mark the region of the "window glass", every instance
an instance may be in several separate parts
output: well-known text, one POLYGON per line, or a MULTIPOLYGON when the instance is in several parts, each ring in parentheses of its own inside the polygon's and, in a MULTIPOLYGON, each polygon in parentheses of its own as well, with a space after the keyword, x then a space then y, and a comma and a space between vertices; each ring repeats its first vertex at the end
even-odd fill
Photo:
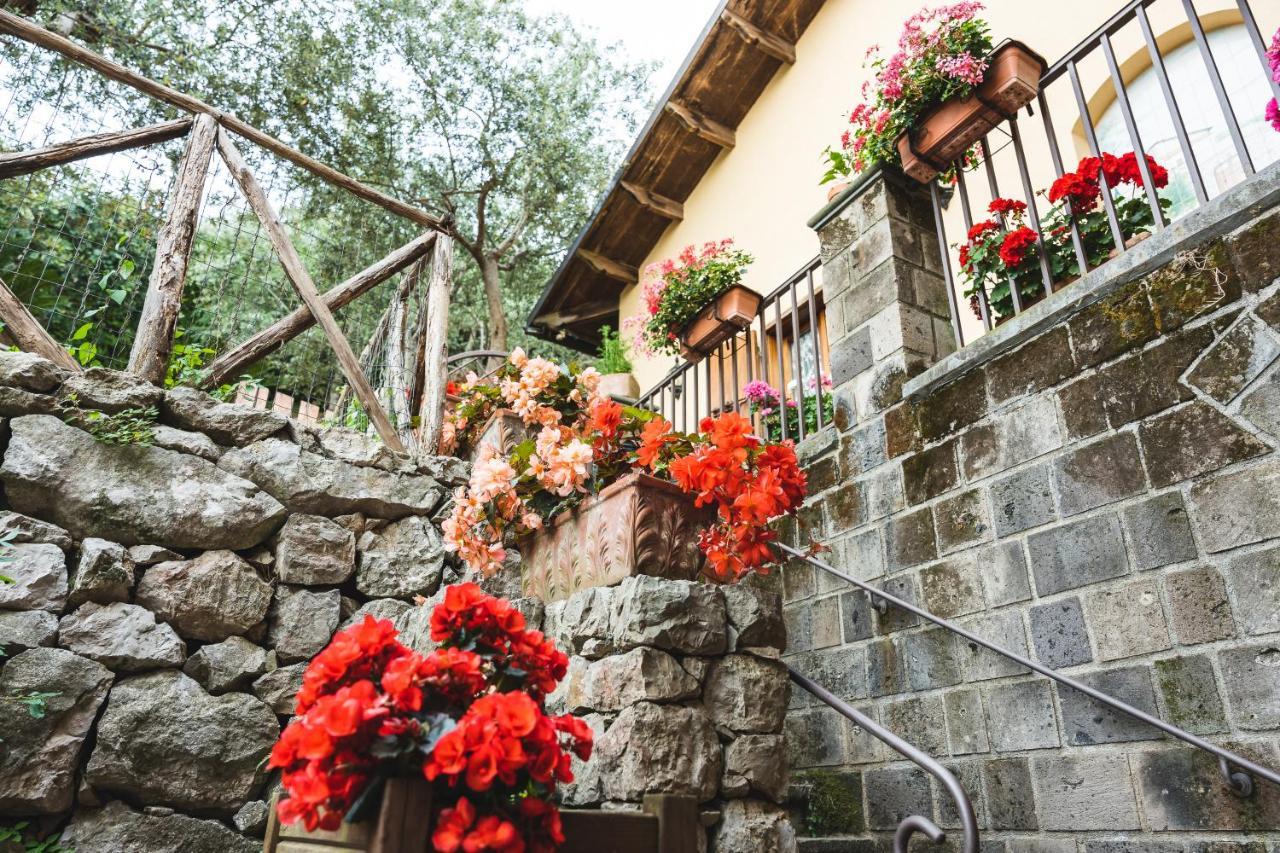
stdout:
MULTIPOLYGON (((1165 55, 1165 67, 1208 194, 1211 198, 1245 178, 1196 42, 1189 41, 1165 55)), ((1208 32, 1207 39, 1256 170, 1280 158, 1280 137, 1264 120, 1264 108, 1271 94, 1255 50, 1243 25, 1236 24, 1208 32)), ((1164 192, 1174 202, 1169 214, 1175 218, 1196 206, 1194 191, 1156 74, 1149 67, 1125 87, 1145 151, 1170 170, 1170 185, 1164 192)), ((1111 105, 1095 125, 1102 150, 1120 154, 1134 149, 1117 102, 1111 105)))

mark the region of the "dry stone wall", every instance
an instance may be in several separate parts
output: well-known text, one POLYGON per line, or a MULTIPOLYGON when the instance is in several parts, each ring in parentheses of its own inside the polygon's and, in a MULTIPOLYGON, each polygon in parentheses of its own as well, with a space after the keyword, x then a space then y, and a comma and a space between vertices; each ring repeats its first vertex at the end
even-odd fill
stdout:
POLYGON ((795 833, 782 804, 787 786, 787 757, 782 729, 790 694, 789 677, 780 659, 786 643, 780 595, 753 585, 724 586, 636 575, 613 587, 587 589, 545 606, 545 631, 571 656, 568 675, 548 700, 549 711, 583 715, 596 733, 596 751, 590 762, 574 761, 575 780, 561 796, 566 806, 638 809, 645 794, 666 793, 697 797, 712 849, 719 853, 792 853, 796 848, 795 833))
POLYGON ((426 618, 414 600, 460 578, 444 555, 437 522, 447 494, 469 474, 459 459, 398 455, 360 433, 337 429, 316 431, 273 413, 228 405, 189 388, 162 390, 126 374, 94 368, 74 377, 35 355, 0 351, 0 480, 3 484, 0 532, 10 543, 1 572, 15 582, 0 585, 0 698, 53 693, 41 718, 8 701, 0 708, 0 823, 26 819, 43 828, 64 828, 63 841, 79 853, 221 853, 260 850, 270 783, 262 764, 291 710, 303 668, 339 627, 368 613, 396 620, 408 642, 425 644, 426 618), (96 412, 113 414, 151 405, 160 413, 153 445, 105 443, 94 438, 96 412))
MULTIPOLYGON (((903 396, 904 384, 954 350, 928 197, 890 173, 871 181, 820 230, 837 405, 836 425, 803 444, 812 495, 793 538, 829 543, 836 566, 983 636, 1273 768, 1280 767, 1280 281, 1280 171, 1274 166, 1202 216, 1197 226, 1177 222, 1150 241, 1182 241, 1140 275, 1108 280, 1104 270, 1076 288, 1099 287, 1098 299, 1080 299, 1001 356, 961 366, 919 393, 903 396), (1246 223, 1224 227, 1212 213, 1246 223)), ((1259 779, 1252 797, 1236 798, 1219 777, 1215 759, 897 609, 878 614, 865 594, 802 563, 783 572, 790 663, 952 768, 974 801, 987 851, 1263 852, 1280 848, 1280 788, 1259 779)), ((954 830, 959 818, 935 781, 833 712, 794 693, 785 730, 798 784, 792 787, 798 823, 828 840, 805 841, 802 850, 882 850, 900 818, 918 812, 954 830)))

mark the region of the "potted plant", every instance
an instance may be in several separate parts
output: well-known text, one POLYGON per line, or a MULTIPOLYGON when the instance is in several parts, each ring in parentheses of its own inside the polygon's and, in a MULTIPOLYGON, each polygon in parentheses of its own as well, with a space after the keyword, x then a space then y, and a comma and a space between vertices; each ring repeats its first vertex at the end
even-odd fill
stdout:
POLYGON ((491 446, 482 447, 468 484, 455 492, 453 512, 443 525, 445 545, 472 568, 487 575, 501 570, 508 546, 518 545, 522 558, 522 582, 526 593, 553 600, 585 587, 611 584, 632 573, 691 578, 704 571, 726 580, 773 563, 768 522, 776 516, 795 512, 803 500, 805 482, 790 442, 770 443, 751 435, 751 422, 732 412, 704 421, 696 433, 681 435, 655 413, 620 404, 596 392, 577 404, 577 412, 533 413, 544 425, 538 433, 503 456, 491 446))
POLYGON ((823 424, 833 424, 835 407, 831 379, 824 374, 821 379, 821 401, 819 401, 818 382, 812 377, 805 381, 806 390, 801 404, 790 398, 784 400, 781 392, 765 381, 755 380, 743 386, 742 393, 752 415, 759 417, 766 438, 770 441, 779 441, 783 438, 782 422, 786 418, 786 436, 793 437, 799 436, 799 423, 803 417, 806 435, 818 430, 818 410, 821 405, 823 424))
POLYGON ((637 339, 638 346, 647 353, 678 353, 690 361, 697 361, 749 325, 758 313, 762 296, 741 284, 743 273, 753 259, 749 254, 735 248, 731 239, 705 243, 700 249, 691 245, 685 248, 675 260, 668 259, 646 268, 646 280, 642 289, 647 315, 637 339))
POLYGON ((522 614, 507 602, 484 594, 474 583, 449 587, 431 615, 431 638, 439 647, 423 655, 399 643, 393 623, 366 615, 364 621, 336 634, 329 646, 307 665, 296 701, 296 713, 272 751, 267 765, 280 771, 284 792, 267 839, 267 850, 288 849, 288 838, 339 841, 338 848, 383 853, 450 853, 463 849, 523 849, 549 853, 565 840, 554 796, 558 782, 571 782, 570 752, 586 761, 592 751, 592 731, 585 721, 571 715, 551 716, 545 712, 545 697, 565 675, 569 659, 538 631, 527 629, 522 614))
POLYGON ((1008 41, 993 49, 988 24, 976 15, 983 8, 980 2, 962 2, 932 9, 924 7, 905 22, 896 53, 886 59, 875 45, 866 52, 865 63, 874 72, 862 87, 862 100, 849 116, 852 127, 844 132, 839 149, 828 148, 825 153, 829 167, 823 182, 834 181, 878 163, 898 164, 913 178, 924 183, 949 170, 954 162, 968 156, 970 147, 1001 120, 1013 114, 1035 97, 1047 62, 1020 42, 1008 41))
MULTIPOLYGON (((980 292, 986 292, 994 324, 1006 322, 1014 313, 1011 288, 1016 286, 1023 309, 1045 297, 1043 274, 1039 264, 1037 237, 1042 234, 1054 292, 1068 285, 1082 274, 1070 229, 1074 220, 1090 270, 1119 252, 1101 198, 1106 187, 1127 247, 1147 237, 1154 220, 1135 152, 1117 156, 1105 152, 1099 157, 1083 157, 1075 170, 1057 177, 1046 194, 1052 206, 1034 231, 1025 221, 1026 203, 997 197, 988 207, 991 218, 973 224, 967 235, 967 241, 959 247, 959 267, 973 312, 981 318, 980 292)), ((1168 186, 1168 171, 1148 154, 1146 163, 1156 190, 1168 186)), ((1171 203, 1168 198, 1158 197, 1160 208, 1167 211, 1171 203)))
POLYGON ((633 367, 626 352, 626 345, 612 328, 606 325, 600 328, 601 341, 596 362, 596 370, 600 373, 599 390, 601 394, 633 400, 639 396, 639 386, 632 372, 633 367))

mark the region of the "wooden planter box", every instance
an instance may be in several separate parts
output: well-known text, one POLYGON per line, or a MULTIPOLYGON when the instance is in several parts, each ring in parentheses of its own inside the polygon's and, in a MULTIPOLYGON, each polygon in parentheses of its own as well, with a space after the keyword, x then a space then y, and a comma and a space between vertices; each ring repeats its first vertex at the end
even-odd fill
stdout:
POLYGON ((922 183, 931 181, 964 154, 971 146, 1003 120, 1010 117, 1033 100, 1038 92, 1040 78, 1049 66, 1045 60, 1018 41, 1009 41, 994 49, 983 81, 974 93, 966 97, 945 102, 925 115, 916 128, 898 138, 897 146, 904 173, 922 183))
MULTIPOLYGON (((364 851, 368 853, 426 853, 431 850, 431 788, 425 780, 405 780, 389 781, 382 809, 376 822, 346 825, 339 831, 308 833, 299 827, 284 827, 279 824, 273 799, 264 846, 265 853, 336 853, 340 851, 364 851)), ((558 853, 697 853, 697 835, 702 832, 697 801, 693 798, 670 795, 645 796, 642 812, 582 810, 561 810, 566 841, 558 853)))
POLYGON ((650 575, 674 579, 696 579, 705 567, 705 558, 698 546, 698 532, 715 517, 711 508, 695 509, 693 500, 672 483, 639 473, 626 475, 574 509, 557 517, 543 529, 522 538, 517 545, 521 554, 522 594, 548 602, 565 598, 582 589, 614 585, 630 575, 650 575))
POLYGON ((722 293, 688 323, 680 333, 681 353, 689 362, 696 362, 712 352, 722 343, 749 326, 758 314, 763 296, 742 285, 735 285, 722 293))

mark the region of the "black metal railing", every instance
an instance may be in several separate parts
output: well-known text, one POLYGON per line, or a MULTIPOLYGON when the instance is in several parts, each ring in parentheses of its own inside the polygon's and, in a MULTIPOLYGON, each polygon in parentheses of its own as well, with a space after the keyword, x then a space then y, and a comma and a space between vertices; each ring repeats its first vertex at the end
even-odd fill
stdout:
MULTIPOLYGON (((1077 122, 1088 155, 1099 157, 1102 152, 1094 115, 1081 76, 1081 65, 1100 56, 1106 67, 1099 91, 1113 97, 1124 126, 1126 149, 1134 152, 1152 222, 1127 234, 1104 176, 1100 179, 1111 257, 1127 251, 1143 230, 1166 228, 1170 218, 1161 204, 1147 159, 1151 126, 1140 127, 1112 40, 1125 27, 1137 25, 1160 93, 1156 115, 1163 129, 1171 125, 1181 162, 1171 163, 1169 171, 1187 182, 1196 200, 1179 215, 1207 203, 1211 194, 1165 64, 1165 57, 1147 11, 1157 0, 1131 0, 1095 31, 1044 72, 1036 101, 1025 108, 1028 118, 1039 114, 1047 159, 1053 170, 1050 181, 1065 173, 1063 155, 1050 106, 1060 85, 1069 87, 1075 115, 1057 116, 1077 122)), ((1030 273, 1043 287, 1033 294, 1020 292, 1021 281, 1008 280, 1009 303, 993 311, 992 294, 984 287, 974 287, 970 303, 984 332, 1070 282, 1072 276, 1059 272, 1056 279, 1050 260, 1051 247, 1045 242, 1031 172, 1033 161, 1028 159, 1023 131, 1017 115, 1012 115, 979 141, 980 163, 955 163, 955 192, 966 232, 975 224, 970 181, 981 169, 991 198, 1002 197, 998 178, 1012 176, 1014 168, 993 166, 993 157, 1011 148, 1029 225, 1037 232, 1038 272, 1030 273)), ((1226 84, 1193 0, 1179 0, 1230 141, 1243 180, 1276 157, 1263 151, 1251 151, 1236 111, 1226 84)), ((929 186, 943 270, 947 281, 950 312, 957 348, 966 344, 956 275, 959 244, 949 245, 944 213, 952 195, 935 179, 929 186)), ((1272 93, 1280 98, 1280 86, 1271 77, 1262 34, 1247 0, 1236 0, 1240 21, 1272 93)), ((1069 210, 1070 247, 1064 242, 1058 250, 1069 257, 1080 276, 1109 259, 1105 257, 1091 265, 1077 215, 1069 210)), ((1253 105, 1260 117, 1265 102, 1253 105)))
POLYGON ((1098 702, 1161 731, 1192 746, 1212 754, 1218 759, 1219 768, 1224 780, 1238 796, 1246 797, 1252 794, 1254 787, 1252 776, 1258 776, 1280 786, 1280 772, 1266 767, 1219 745, 1212 743, 1086 684, 985 639, 918 606, 838 570, 808 553, 781 543, 775 543, 775 547, 789 557, 803 560, 818 569, 852 584, 867 593, 876 609, 883 614, 889 606, 900 608, 1051 680, 1084 694, 1098 702))
MULTIPOLYGON (((824 338, 820 258, 814 257, 763 299, 756 321, 697 362, 682 361, 637 400, 638 405, 658 412, 681 431, 693 431, 701 418, 732 410, 751 415, 758 434, 798 440, 830 423, 834 412, 833 397, 825 387, 828 360, 824 338), (748 398, 747 388, 757 382, 767 383, 776 395, 773 405, 764 397, 748 398)), ((764 391, 756 385, 757 396, 764 391)))
MULTIPOLYGON (((819 684, 788 666, 788 671, 791 681, 933 776, 947 792, 954 802, 963 834, 961 853, 978 853, 980 840, 974 808, 971 801, 955 776, 936 759, 920 750, 837 697, 819 684)), ((893 847, 894 853, 907 853, 910 837, 917 832, 922 832, 934 842, 940 843, 945 840, 945 832, 930 819, 921 815, 908 815, 900 822, 895 833, 893 847)))

